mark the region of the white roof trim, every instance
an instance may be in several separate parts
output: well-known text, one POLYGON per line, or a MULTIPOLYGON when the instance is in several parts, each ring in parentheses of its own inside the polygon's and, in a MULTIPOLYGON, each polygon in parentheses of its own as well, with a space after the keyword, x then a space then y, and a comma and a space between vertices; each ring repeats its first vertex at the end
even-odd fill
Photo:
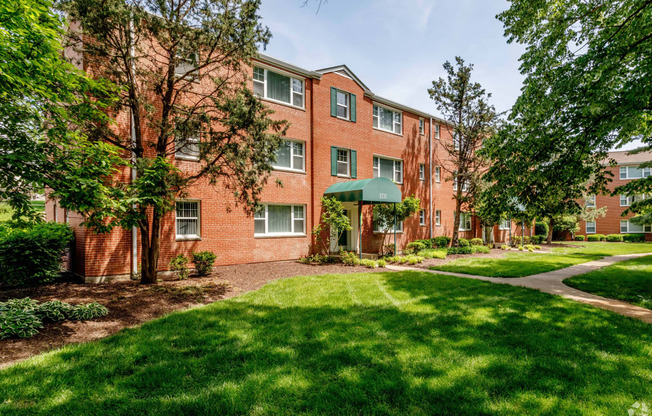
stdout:
POLYGON ((339 65, 337 66, 316 70, 318 71, 315 71, 321 74, 342 71, 348 75, 352 79, 361 86, 365 93, 372 92, 346 65, 339 65))

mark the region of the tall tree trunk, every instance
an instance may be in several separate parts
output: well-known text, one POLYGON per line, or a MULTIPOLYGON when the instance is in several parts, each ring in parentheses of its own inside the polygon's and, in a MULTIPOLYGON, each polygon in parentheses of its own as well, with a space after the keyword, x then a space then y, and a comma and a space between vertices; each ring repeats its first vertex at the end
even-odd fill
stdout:
POLYGON ((141 284, 153 284, 158 282, 158 262, 160 251, 160 231, 161 219, 160 214, 154 213, 151 226, 151 230, 145 230, 141 229, 141 234, 148 236, 142 238, 141 251, 141 260, 142 264, 141 269, 141 284))
POLYGON ((454 218, 453 231, 453 235, 451 245, 452 247, 458 246, 459 240, 459 227, 461 215, 461 203, 459 199, 456 199, 456 208, 454 218))
POLYGON ((553 218, 550 218, 549 225, 549 232, 547 238, 547 244, 550 245, 552 244, 553 232, 554 226, 554 222, 555 222, 553 218))

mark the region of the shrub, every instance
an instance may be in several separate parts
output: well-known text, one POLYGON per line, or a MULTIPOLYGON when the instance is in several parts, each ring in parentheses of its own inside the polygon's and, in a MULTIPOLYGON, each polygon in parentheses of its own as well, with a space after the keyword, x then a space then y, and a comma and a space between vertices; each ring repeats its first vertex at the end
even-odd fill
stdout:
POLYGON ((24 298, 16 299, 11 299, 5 302, 0 302, 0 313, 13 310, 34 310, 39 306, 39 302, 28 297, 24 298))
POLYGON ((209 251, 198 252, 192 253, 192 261, 195 266, 196 271, 198 276, 205 276, 209 275, 212 271, 213 266, 215 261, 217 257, 213 252, 209 251))
POLYGON ((521 244, 519 247, 518 245, 518 250, 521 251, 525 250, 524 249, 524 248, 521 244))
POLYGON ((188 260, 184 255, 180 254, 171 259, 169 264, 170 270, 174 272, 180 280, 184 280, 188 278, 189 275, 188 260))
POLYGON ((541 246, 537 245, 534 247, 536 250, 541 250, 541 246))
POLYGON ((576 235, 575 237, 575 241, 583 241, 585 240, 585 236, 583 235, 576 235))
POLYGON ((512 236, 511 240, 514 244, 518 245, 522 243, 522 237, 520 236, 512 236))
POLYGON ((602 234, 591 234, 587 236, 587 241, 594 241, 592 242, 599 241, 604 241, 606 240, 606 236, 602 234))
POLYGON ((532 235, 531 242, 533 244, 540 244, 547 240, 547 235, 534 235, 533 237, 532 235))
POLYGON ((450 247, 446 250, 448 255, 463 254, 472 254, 472 250, 470 246, 462 246, 458 247, 450 247))
POLYGON ((73 306, 67 303, 57 300, 45 302, 36 307, 35 311, 38 316, 44 321, 58 322, 69 318, 71 315, 74 308, 73 306))
POLYGON ((44 283, 54 282, 60 277, 63 257, 66 249, 74 237, 72 229, 66 224, 50 222, 43 222, 22 227, 12 228, 6 227, 0 235, 0 286, 5 287, 29 286, 44 283))
POLYGON ((6 311, 0 312, 0 339, 3 339, 11 337, 28 338, 37 334, 39 329, 43 327, 42 320, 35 314, 34 310, 28 309, 12 309, 6 311))
POLYGON ((446 258, 446 251, 433 249, 427 249, 418 252, 417 255, 423 257, 427 259, 438 258, 442 259, 446 258))
POLYGON ((387 261, 384 259, 379 259, 377 262, 377 266, 381 268, 385 268, 387 264, 387 261))
POLYGON ((470 245, 470 241, 464 238, 459 238, 458 242, 458 246, 461 247, 469 247, 470 245))
POLYGON ((606 236, 606 241, 609 242, 622 242, 623 240, 623 235, 621 234, 611 234, 606 236))
POLYGON ((535 225, 535 235, 539 236, 540 235, 547 236, 549 232, 549 224, 545 222, 536 222, 535 225))
POLYGON ((473 253, 482 253, 486 254, 490 253, 490 249, 488 247, 484 246, 473 245, 475 246, 471 246, 472 252, 473 253))
POLYGON ((378 263, 376 261, 368 259, 363 259, 358 262, 363 266, 369 268, 376 268, 378 267, 378 263))
POLYGON ((527 250, 529 251, 527 252, 533 252, 534 250, 534 248, 533 247, 529 247, 527 250))
POLYGON ((361 263, 356 254, 353 252, 342 251, 341 253, 340 251, 340 258, 341 262, 345 265, 352 266, 354 266, 361 263))
POLYGON ((483 240, 480 238, 472 238, 470 241, 470 245, 475 246, 480 246, 484 245, 483 240))
POLYGON ((404 253, 409 254, 418 252, 427 248, 429 248, 423 242, 419 241, 413 241, 415 242, 408 243, 405 250, 404 249, 404 253))
POLYGON ((508 246, 504 244, 501 246, 501 250, 507 250, 508 248, 508 246))
POLYGON ((623 237, 623 241, 628 242, 644 242, 645 240, 645 235, 643 234, 624 234, 623 237))
POLYGON ((68 316, 69 319, 74 320, 86 320, 93 319, 104 316, 108 313, 108 309, 102 305, 95 302, 85 304, 81 304, 74 306, 68 316))
POLYGON ((452 237, 444 236, 437 236, 439 237, 434 237, 432 240, 432 244, 433 248, 446 248, 450 244, 451 238, 452 237))

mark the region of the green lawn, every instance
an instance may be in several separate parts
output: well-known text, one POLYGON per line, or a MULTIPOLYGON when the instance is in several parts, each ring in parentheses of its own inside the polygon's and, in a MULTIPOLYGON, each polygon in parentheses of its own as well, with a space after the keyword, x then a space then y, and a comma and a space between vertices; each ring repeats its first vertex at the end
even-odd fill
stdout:
POLYGON ((571 245, 574 247, 553 247, 551 251, 561 254, 585 254, 598 255, 603 257, 616 255, 642 253, 652 253, 652 243, 625 243, 603 242, 564 242, 565 245, 571 245))
POLYGON ((621 300, 647 308, 652 310, 652 256, 646 256, 615 264, 596 271, 564 280, 565 284, 575 288, 609 298, 621 300))
POLYGON ((258 291, 203 307, 176 313, 97 342, 69 346, 0 371, 0 415, 180 415, 373 415, 587 415, 626 414, 632 403, 649 400, 652 377, 652 325, 533 290, 421 272, 391 272, 303 277, 274 281, 258 291))
MULTIPOLYGON (((11 220, 12 215, 13 211, 9 205, 5 203, 0 203, 0 222, 11 220)), ((43 212, 45 211, 45 201, 31 201, 31 205, 38 211, 43 212)))
POLYGON ((602 256, 581 254, 575 254, 521 253, 506 253, 503 257, 497 258, 475 258, 473 257, 457 259, 445 264, 432 267, 430 269, 435 270, 493 277, 521 277, 551 271, 594 260, 601 258, 602 256))

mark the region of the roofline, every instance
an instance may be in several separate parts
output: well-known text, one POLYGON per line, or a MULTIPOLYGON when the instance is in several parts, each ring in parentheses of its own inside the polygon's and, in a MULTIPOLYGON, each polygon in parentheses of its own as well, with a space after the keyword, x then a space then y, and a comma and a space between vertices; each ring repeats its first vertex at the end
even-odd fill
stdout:
POLYGON ((303 68, 272 57, 263 53, 258 52, 256 59, 264 63, 276 66, 281 68, 301 75, 306 77, 320 80, 324 72, 329 72, 343 69, 363 88, 365 96, 379 103, 426 118, 430 118, 444 124, 450 124, 443 119, 433 115, 396 102, 386 98, 379 96, 374 93, 344 64, 326 68, 314 71, 303 68))

